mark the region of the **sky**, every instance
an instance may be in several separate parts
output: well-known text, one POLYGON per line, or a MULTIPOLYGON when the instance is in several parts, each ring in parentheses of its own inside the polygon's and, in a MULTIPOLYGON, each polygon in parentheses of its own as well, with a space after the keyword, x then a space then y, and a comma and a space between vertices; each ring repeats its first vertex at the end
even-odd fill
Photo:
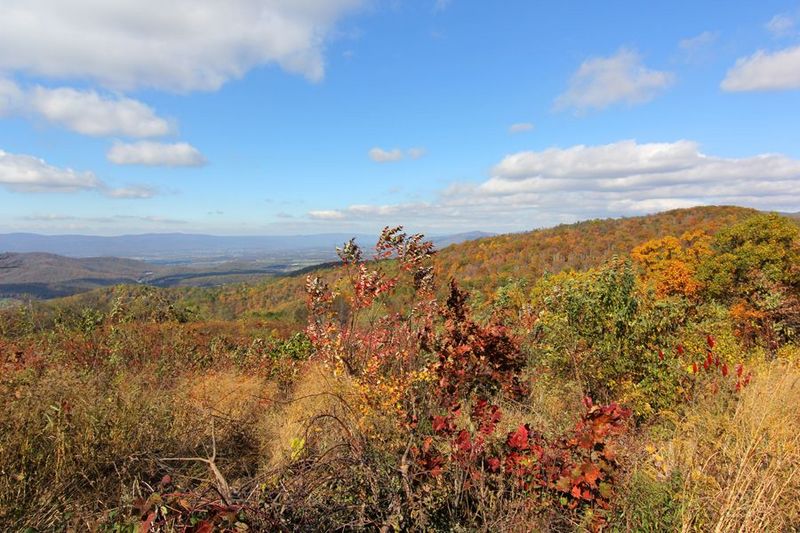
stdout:
POLYGON ((387 224, 432 234, 474 231, 512 232, 599 217, 632 216, 697 205, 739 205, 771 210, 800 212, 800 2, 763 0, 756 2, 701 1, 643 2, 415 0, 1 0, 0 19, 0 232, 115 234, 169 232, 233 235, 375 232, 387 224))

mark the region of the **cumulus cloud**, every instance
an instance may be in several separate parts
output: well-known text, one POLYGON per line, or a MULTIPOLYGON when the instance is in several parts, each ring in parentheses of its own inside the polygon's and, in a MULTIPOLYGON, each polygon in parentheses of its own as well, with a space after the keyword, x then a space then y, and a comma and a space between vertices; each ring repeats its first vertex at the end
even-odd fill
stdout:
POLYGON ((78 133, 91 136, 155 137, 169 134, 173 128, 167 120, 158 116, 152 108, 141 102, 130 98, 114 95, 104 95, 92 90, 79 90, 65 87, 57 88, 47 88, 40 86, 29 88, 22 88, 12 81, 0 79, 0 115, 19 115, 36 117, 78 133))
POLYGON ((480 227, 488 230, 511 231, 594 217, 640 214, 674 208, 713 204, 735 204, 767 209, 794 210, 800 203, 800 161, 780 154, 763 154, 741 158, 726 158, 703 153, 697 143, 685 140, 663 143, 643 143, 627 140, 605 145, 573 147, 521 152, 507 155, 493 167, 490 177, 481 183, 456 183, 442 190, 434 201, 380 205, 354 205, 340 209, 313 212, 310 217, 342 224, 370 224, 375 226, 397 223, 413 224, 430 228, 453 230, 466 227, 480 227))
POLYGON ((509 133, 515 134, 517 133, 521 133, 533 130, 534 126, 533 124, 528 122, 522 123, 516 123, 509 126, 509 133))
POLYGON ((170 144, 147 141, 141 141, 134 143, 116 143, 108 150, 107 159, 115 164, 123 165, 167 166, 171 167, 188 166, 203 166, 206 162, 205 157, 193 146, 185 142, 170 144))
POLYGON ((92 80, 110 88, 124 90, 147 87, 179 92, 217 89, 228 80, 240 78, 251 69, 271 64, 316 81, 324 76, 324 44, 336 23, 344 15, 362 4, 363 0, 174 0, 116 0, 110 3, 91 0, 4 0, 0 6, 0 71, 25 73, 52 78, 92 80))
POLYGON ((91 172, 84 172, 76 171, 70 168, 59 168, 48 164, 42 159, 33 156, 13 154, 0 150, 0 184, 8 189, 19 192, 71 192, 82 190, 98 189, 102 184, 98 178, 91 172))
POLYGON ((592 109, 601 110, 620 102, 634 105, 648 102, 673 83, 674 77, 673 73, 649 69, 643 65, 640 56, 636 51, 623 48, 610 57, 598 57, 585 60, 573 75, 565 92, 555 99, 555 108, 559 110, 572 109, 579 113, 592 109))
POLYGON ((70 88, 47 89, 42 87, 36 87, 29 94, 29 105, 31 110, 46 120, 60 125, 78 133, 93 136, 106 136, 117 135, 133 137, 155 137, 169 134, 172 128, 166 120, 157 116, 152 108, 132 98, 102 96, 94 91, 81 91, 70 88))
POLYGON ((721 88, 726 91, 738 92, 745 91, 763 91, 800 89, 800 46, 789 48, 771 53, 761 50, 750 56, 738 59, 733 67, 729 70, 721 84, 721 88))
POLYGON ((62 168, 51 165, 42 159, 29 155, 13 154, 0 150, 0 185, 11 191, 31 193, 52 192, 65 193, 92 190, 113 198, 149 198, 155 193, 152 189, 136 186, 120 189, 112 188, 99 179, 95 174, 89 171, 77 171, 70 168, 62 168))

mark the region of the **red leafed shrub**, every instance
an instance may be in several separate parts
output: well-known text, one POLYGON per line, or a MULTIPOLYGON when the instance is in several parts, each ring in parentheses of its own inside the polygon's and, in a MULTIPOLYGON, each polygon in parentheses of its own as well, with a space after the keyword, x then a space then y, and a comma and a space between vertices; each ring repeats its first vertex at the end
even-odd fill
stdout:
POLYGON ((443 400, 455 400, 466 397, 473 392, 483 396, 491 395, 501 390, 520 398, 525 392, 519 378, 525 364, 524 356, 506 328, 500 325, 481 326, 470 318, 466 305, 467 294, 459 289, 455 281, 451 281, 449 294, 443 314, 444 322, 444 332, 438 336, 424 341, 429 345, 424 347, 436 353, 438 357, 436 372, 443 400))
MULTIPOLYGON (((509 328, 495 323, 481 324, 471 317, 466 294, 451 280, 445 303, 439 305, 428 260, 434 251, 417 235, 409 237, 397 229, 386 228, 377 243, 374 263, 365 261, 360 248, 352 241, 339 250, 344 265, 334 290, 317 277, 307 279, 310 317, 307 332, 316 352, 314 358, 345 374, 358 385, 360 430, 388 442, 386 423, 372 430, 369 419, 395 420, 393 441, 398 465, 389 471, 399 472, 405 506, 415 521, 423 521, 426 515, 444 512, 426 503, 435 492, 448 503, 444 507, 454 521, 490 504, 485 490, 495 491, 502 502, 518 501, 545 510, 551 502, 568 514, 590 508, 609 509, 617 464, 612 443, 624 430, 630 411, 617 405, 595 406, 589 400, 574 429, 558 438, 549 438, 529 424, 521 424, 508 434, 498 430, 503 421, 503 402, 526 400, 525 376, 527 359, 509 328)), ((384 456, 393 449, 384 447, 379 453, 384 456)))
MULTIPOLYGON (((469 491, 472 487, 489 485, 495 488, 506 485, 540 501, 554 500, 560 502, 568 511, 585 507, 610 508, 618 465, 614 442, 626 429, 632 411, 615 404, 597 406, 588 397, 585 401, 586 410, 571 432, 551 441, 527 424, 522 424, 504 436, 496 434, 496 428, 502 417, 502 409, 484 399, 477 400, 462 426, 456 421, 464 415, 460 406, 454 406, 445 414, 432 417, 433 436, 425 436, 421 444, 411 449, 424 485, 426 478, 435 479, 449 473, 462 481, 460 490, 469 491)), ((602 516, 596 515, 595 526, 602 526, 602 516)))

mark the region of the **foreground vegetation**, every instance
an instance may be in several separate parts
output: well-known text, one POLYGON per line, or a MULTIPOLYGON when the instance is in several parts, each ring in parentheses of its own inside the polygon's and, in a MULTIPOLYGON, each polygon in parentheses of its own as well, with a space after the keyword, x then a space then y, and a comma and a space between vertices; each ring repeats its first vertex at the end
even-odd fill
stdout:
POLYGON ((370 261, 353 242, 341 248, 342 266, 260 286, 181 292, 145 288, 119 288, 50 305, 20 306, 0 314, 1 393, 7 400, 0 408, 0 522, 6 530, 170 531, 319 530, 788 531, 800 528, 800 391, 800 229, 790 219, 731 208, 685 210, 636 220, 605 221, 461 244, 436 256, 423 238, 386 228, 370 261))

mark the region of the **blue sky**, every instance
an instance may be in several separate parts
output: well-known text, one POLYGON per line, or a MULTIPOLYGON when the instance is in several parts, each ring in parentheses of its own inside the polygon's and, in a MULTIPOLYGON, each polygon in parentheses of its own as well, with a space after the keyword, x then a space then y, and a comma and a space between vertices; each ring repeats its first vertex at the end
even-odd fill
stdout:
POLYGON ((332 0, 178 0, 168 3, 151 0, 4 0, 0 12, 0 231, 112 234, 172 231, 226 234, 286 234, 336 231, 371 232, 387 224, 405 224, 410 230, 437 233, 474 230, 517 231, 588 218, 642 214, 677 207, 707 204, 735 204, 767 209, 800 210, 800 2, 528 2, 332 0))

